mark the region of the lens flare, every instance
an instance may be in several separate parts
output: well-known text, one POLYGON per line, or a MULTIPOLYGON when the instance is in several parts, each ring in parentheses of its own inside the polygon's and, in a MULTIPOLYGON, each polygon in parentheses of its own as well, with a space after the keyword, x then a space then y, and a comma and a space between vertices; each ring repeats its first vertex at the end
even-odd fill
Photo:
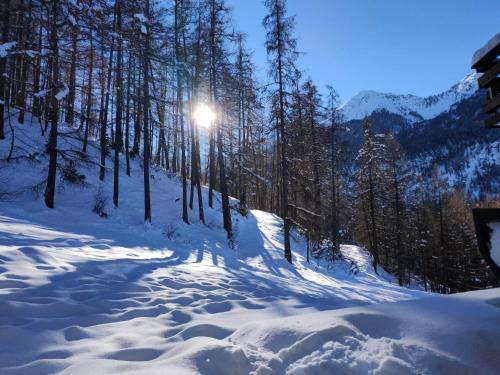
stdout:
POLYGON ((214 113, 210 107, 204 104, 199 104, 194 113, 194 119, 198 125, 203 127, 208 128, 212 125, 216 117, 215 113, 214 113))

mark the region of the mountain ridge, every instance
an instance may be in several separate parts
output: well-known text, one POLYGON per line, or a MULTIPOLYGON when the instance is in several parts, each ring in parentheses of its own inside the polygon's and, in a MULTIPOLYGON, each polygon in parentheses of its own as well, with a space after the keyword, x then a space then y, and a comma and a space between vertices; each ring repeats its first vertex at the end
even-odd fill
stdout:
POLYGON ((401 94, 383 93, 372 90, 364 90, 358 93, 349 100, 338 107, 339 111, 343 117, 344 121, 358 120, 370 115, 375 112, 383 110, 402 116, 411 123, 415 123, 423 120, 427 120, 435 117, 444 112, 450 110, 452 106, 470 97, 476 93, 478 89, 476 73, 471 73, 445 91, 438 94, 425 97, 422 97, 411 94, 401 94))

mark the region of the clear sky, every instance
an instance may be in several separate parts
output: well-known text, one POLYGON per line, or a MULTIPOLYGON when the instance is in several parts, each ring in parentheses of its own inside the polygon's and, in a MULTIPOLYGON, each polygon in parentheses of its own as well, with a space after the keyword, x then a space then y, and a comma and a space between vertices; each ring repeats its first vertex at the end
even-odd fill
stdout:
MULTIPOLYGON (((500 0, 288 0, 289 13, 297 16, 295 34, 298 40, 298 50, 303 53, 298 64, 321 88, 330 83, 336 88, 342 99, 346 100, 361 90, 372 90, 402 94, 409 93, 422 96, 432 95, 445 90, 469 73, 472 54, 500 30, 500 0)), ((247 34, 247 45, 254 53, 254 60, 259 70, 258 75, 264 78, 267 70, 262 19, 266 11, 262 0, 225 0, 233 9, 233 16, 237 29, 247 34)))

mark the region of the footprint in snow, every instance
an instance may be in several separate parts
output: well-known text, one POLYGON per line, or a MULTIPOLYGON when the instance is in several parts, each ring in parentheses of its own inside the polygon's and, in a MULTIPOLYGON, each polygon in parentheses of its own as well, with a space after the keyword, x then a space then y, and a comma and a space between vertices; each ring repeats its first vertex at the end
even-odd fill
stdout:
POLYGON ((199 337, 208 337, 220 340, 222 340, 230 335, 235 331, 214 325, 210 324, 200 324, 189 327, 182 331, 181 335, 184 340, 188 340, 192 338, 199 337))
POLYGON ((68 328, 64 330, 64 335, 66 340, 69 341, 75 341, 85 339, 90 337, 85 331, 83 328, 77 326, 73 326, 68 328))
POLYGON ((184 324, 189 322, 190 320, 191 322, 192 317, 189 315, 180 311, 174 310, 176 311, 172 311, 171 316, 172 314, 172 320, 179 324, 184 324))
POLYGON ((106 358, 123 361, 135 361, 133 362, 142 361, 150 361, 155 359, 159 357, 162 353, 162 351, 150 348, 139 348, 135 349, 124 349, 113 353, 106 358))
POLYGON ((214 303, 209 303, 204 306, 203 307, 204 310, 211 314, 213 314, 225 312, 230 311, 233 307, 231 303, 229 302, 212 302, 214 303))

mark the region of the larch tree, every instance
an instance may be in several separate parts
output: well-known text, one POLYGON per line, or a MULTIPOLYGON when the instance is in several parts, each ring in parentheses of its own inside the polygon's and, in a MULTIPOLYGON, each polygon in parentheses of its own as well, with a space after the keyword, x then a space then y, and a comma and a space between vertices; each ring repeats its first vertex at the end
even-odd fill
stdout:
POLYGON ((115 4, 116 20, 116 29, 118 41, 117 42, 117 57, 116 78, 115 76, 117 99, 115 125, 116 126, 114 144, 114 171, 113 194, 113 203, 118 208, 119 196, 120 153, 122 148, 122 126, 123 104, 123 48, 122 25, 122 17, 121 0, 116 0, 115 4))
MULTIPOLYGON (((6 101, 5 90, 6 92, 6 79, 7 55, 3 56, 0 56, 0 140, 5 139, 4 124, 4 117, 6 101)), ((10 0, 7 0, 2 2, 1 8, 3 16, 2 17, 2 44, 6 44, 8 41, 9 30, 10 20, 10 0)))
POLYGON ((51 9, 50 32, 50 36, 49 41, 50 45, 52 73, 51 82, 50 118, 51 124, 49 139, 49 163, 48 174, 44 197, 47 208, 54 208, 54 200, 56 180, 57 164, 57 146, 58 132, 59 110, 59 103, 58 90, 60 89, 59 74, 59 49, 58 45, 59 41, 59 19, 60 7, 59 0, 51 0, 50 11, 51 9))
POLYGON ((270 68, 270 76, 274 79, 277 86, 275 93, 277 100, 276 107, 277 137, 279 144, 280 176, 281 215, 284 222, 284 255, 288 262, 292 264, 292 256, 290 238, 291 222, 288 214, 289 208, 288 193, 289 181, 289 177, 287 153, 287 145, 288 139, 286 131, 286 85, 294 71, 294 61, 296 57, 296 41, 292 35, 294 23, 294 17, 287 16, 286 7, 286 0, 266 0, 265 4, 269 13, 264 17, 263 24, 266 30, 266 46, 270 68))
POLYGON ((144 13, 145 21, 142 26, 141 31, 144 41, 144 47, 142 53, 143 81, 142 91, 143 97, 143 104, 142 108, 143 116, 143 152, 144 164, 143 168, 144 180, 144 217, 146 222, 151 222, 151 209, 150 186, 150 152, 149 117, 150 113, 149 106, 150 99, 149 88, 149 61, 151 52, 150 29, 150 0, 145 0, 145 4, 144 13))

